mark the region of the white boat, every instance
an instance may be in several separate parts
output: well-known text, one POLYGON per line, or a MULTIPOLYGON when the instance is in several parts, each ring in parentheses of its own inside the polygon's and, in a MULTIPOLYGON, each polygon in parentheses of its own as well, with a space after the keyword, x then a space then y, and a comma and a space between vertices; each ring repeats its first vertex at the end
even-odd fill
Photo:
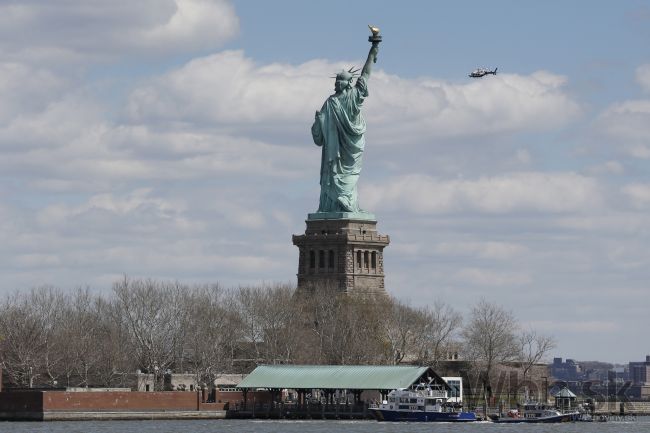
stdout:
POLYGON ((462 412, 457 404, 448 403, 447 389, 442 386, 433 384, 420 384, 411 388, 391 391, 386 398, 375 410, 376 418, 380 421, 441 422, 465 422, 476 421, 476 415, 472 412, 462 412))
POLYGON ((495 422, 500 423, 555 423, 577 421, 581 420, 582 415, 578 412, 573 412, 563 413, 556 409, 542 404, 534 403, 526 403, 521 411, 515 409, 507 412, 504 416, 496 415, 491 415, 490 419, 495 422))

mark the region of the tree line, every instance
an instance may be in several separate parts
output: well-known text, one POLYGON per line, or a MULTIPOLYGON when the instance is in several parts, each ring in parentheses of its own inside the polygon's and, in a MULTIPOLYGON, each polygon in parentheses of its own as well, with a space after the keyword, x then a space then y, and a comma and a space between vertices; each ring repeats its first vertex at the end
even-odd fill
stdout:
POLYGON ((7 296, 0 305, 0 364, 9 383, 15 387, 124 386, 136 370, 153 375, 156 389, 160 389, 166 372, 193 373, 199 383, 211 383, 219 373, 247 373, 259 364, 386 365, 411 364, 436 366, 442 361, 458 357, 472 363, 485 392, 489 393, 493 373, 500 363, 517 361, 525 373, 554 346, 553 339, 530 330, 522 330, 511 312, 484 300, 479 301, 465 320, 457 310, 443 302, 415 307, 391 297, 355 297, 326 286, 298 292, 289 284, 272 284, 225 289, 219 285, 189 285, 181 283, 124 277, 114 283, 111 292, 102 294, 86 289, 70 291, 44 287, 7 296))

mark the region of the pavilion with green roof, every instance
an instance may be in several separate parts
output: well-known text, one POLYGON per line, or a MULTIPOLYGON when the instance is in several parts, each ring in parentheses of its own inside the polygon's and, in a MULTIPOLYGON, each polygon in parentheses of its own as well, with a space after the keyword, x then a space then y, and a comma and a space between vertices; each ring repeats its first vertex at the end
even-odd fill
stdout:
POLYGON ((328 399, 337 390, 350 390, 358 401, 363 390, 377 390, 384 396, 391 390, 410 387, 422 383, 440 385, 449 390, 447 383, 430 367, 406 366, 319 365, 263 365, 258 367, 246 377, 236 386, 244 391, 244 399, 248 390, 257 389, 266 389, 278 393, 283 389, 294 389, 298 394, 300 402, 304 403, 304 395, 314 389, 323 390, 328 399))
POLYGON ((570 410, 573 404, 574 407, 577 396, 565 386, 561 390, 554 394, 554 398, 556 403, 556 407, 562 410, 570 410))

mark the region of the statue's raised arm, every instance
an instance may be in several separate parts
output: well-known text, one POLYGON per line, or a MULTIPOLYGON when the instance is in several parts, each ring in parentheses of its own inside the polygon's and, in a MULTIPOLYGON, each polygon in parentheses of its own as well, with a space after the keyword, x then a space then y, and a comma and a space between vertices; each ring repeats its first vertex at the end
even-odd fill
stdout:
POLYGON ((372 45, 369 51, 367 59, 362 69, 361 75, 366 81, 371 74, 372 64, 377 62, 377 58, 379 42, 381 42, 382 38, 379 34, 379 28, 368 25, 372 33, 369 37, 369 41, 372 45))

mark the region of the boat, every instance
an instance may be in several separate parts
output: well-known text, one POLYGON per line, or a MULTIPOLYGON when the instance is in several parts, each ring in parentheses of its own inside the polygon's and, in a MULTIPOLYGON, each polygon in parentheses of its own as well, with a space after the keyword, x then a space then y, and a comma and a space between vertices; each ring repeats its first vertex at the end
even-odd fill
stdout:
POLYGON ((521 412, 517 409, 509 410, 504 416, 498 415, 490 415, 489 417, 493 422, 500 423, 555 423, 579 421, 582 419, 582 414, 577 411, 564 413, 554 408, 549 407, 543 404, 535 403, 526 403, 521 412))
POLYGON ((447 391, 443 386, 432 384, 420 384, 411 388, 394 390, 389 393, 386 400, 374 408, 376 419, 380 421, 439 422, 469 422, 478 420, 474 412, 461 412, 460 404, 448 403, 447 391))

